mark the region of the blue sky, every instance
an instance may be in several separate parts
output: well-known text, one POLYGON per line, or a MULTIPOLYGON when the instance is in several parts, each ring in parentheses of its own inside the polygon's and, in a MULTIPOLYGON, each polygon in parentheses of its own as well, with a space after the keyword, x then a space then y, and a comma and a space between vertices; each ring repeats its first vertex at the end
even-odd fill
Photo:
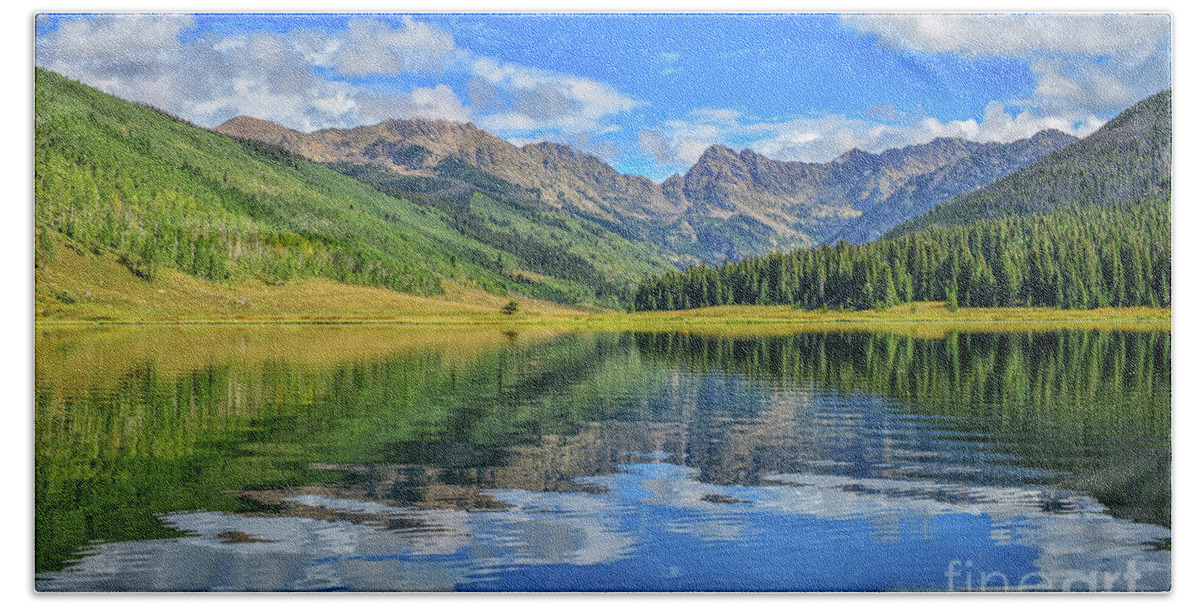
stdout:
POLYGON ((472 122, 516 144, 550 140, 575 145, 612 163, 619 170, 660 179, 685 169, 713 142, 753 150, 777 159, 824 162, 854 147, 876 151, 953 135, 979 141, 1012 141, 1051 127, 1083 136, 1142 97, 1171 86, 1171 23, 1168 15, 1038 14, 907 14, 851 15, 517 15, 455 14, 411 15, 104 15, 44 16, 37 19, 36 63, 115 94, 161 107, 207 127, 240 114, 254 115, 302 130, 370 124, 390 118, 436 118, 472 122))

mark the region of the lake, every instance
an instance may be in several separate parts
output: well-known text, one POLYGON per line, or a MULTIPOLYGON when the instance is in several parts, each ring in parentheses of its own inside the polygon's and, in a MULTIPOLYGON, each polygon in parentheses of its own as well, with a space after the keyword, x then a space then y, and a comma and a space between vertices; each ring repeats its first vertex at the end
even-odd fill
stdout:
POLYGON ((37 329, 35 361, 35 556, 38 590, 687 591, 1075 590, 1160 591, 1171 587, 1170 387, 1171 339, 1169 332, 1054 330, 1014 333, 811 333, 753 336, 429 329, 382 327, 314 327, 37 329))

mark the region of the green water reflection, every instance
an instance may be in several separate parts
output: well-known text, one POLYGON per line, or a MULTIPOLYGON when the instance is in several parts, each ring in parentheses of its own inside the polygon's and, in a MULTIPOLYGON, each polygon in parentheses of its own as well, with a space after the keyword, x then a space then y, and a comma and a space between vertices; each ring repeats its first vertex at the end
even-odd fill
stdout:
MULTIPOLYGON (((156 515, 187 510, 318 517, 282 500, 297 491, 399 504, 471 510, 505 509, 487 490, 514 489, 547 492, 603 492, 586 478, 614 473, 655 453, 668 463, 695 468, 705 483, 759 486, 771 475, 805 470, 841 439, 806 427, 794 415, 795 404, 770 405, 770 400, 714 401, 680 383, 680 373, 726 374, 771 387, 798 387, 886 401, 890 410, 944 433, 958 433, 967 443, 906 459, 956 465, 862 474, 910 475, 979 483, 1047 483, 1093 495, 1117 517, 1170 527, 1170 337, 1169 333, 1072 331, 1012 334, 952 334, 943 340, 857 333, 735 339, 673 334, 475 334, 435 339, 378 328, 291 329, 284 350, 271 330, 44 330, 37 335, 36 408, 36 571, 58 571, 95 543, 177 537, 156 515), (964 467, 977 443, 981 452, 1008 454, 1005 466, 964 467)), ((839 450, 856 449, 850 437, 839 450)))

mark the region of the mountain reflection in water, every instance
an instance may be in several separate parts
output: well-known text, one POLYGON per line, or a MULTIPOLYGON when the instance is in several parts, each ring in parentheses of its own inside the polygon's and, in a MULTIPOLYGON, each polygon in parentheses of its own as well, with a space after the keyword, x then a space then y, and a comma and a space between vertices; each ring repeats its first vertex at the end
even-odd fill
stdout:
POLYGON ((1168 333, 1075 331, 1011 334, 953 334, 938 340, 859 332, 734 339, 668 334, 476 334, 438 339, 392 335, 399 330, 325 328, 283 337, 264 330, 232 330, 207 342, 185 332, 43 332, 37 340, 37 587, 46 590, 965 590, 985 579, 990 587, 1160 590, 1170 587, 1170 337, 1168 333), (355 353, 330 360, 311 351, 355 353), (285 338, 305 346, 279 350, 285 338))

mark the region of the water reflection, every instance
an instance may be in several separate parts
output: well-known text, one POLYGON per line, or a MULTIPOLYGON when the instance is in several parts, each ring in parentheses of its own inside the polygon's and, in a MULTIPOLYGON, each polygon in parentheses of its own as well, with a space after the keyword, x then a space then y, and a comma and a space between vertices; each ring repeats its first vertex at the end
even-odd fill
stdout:
MULTIPOLYGON (((170 347, 90 365, 84 379, 70 357, 96 362, 100 336, 38 335, 37 412, 37 558, 40 589, 681 590, 963 589, 968 579, 1038 588, 1113 588, 1162 589, 1170 586, 1169 547, 1169 333, 958 334, 939 340, 864 334, 813 334, 748 340, 666 334, 505 336, 450 341, 402 340, 387 351, 330 361, 272 352, 254 357, 256 343, 277 340, 270 334, 228 337, 237 348, 187 354, 200 365, 174 365, 170 347)), ((358 337, 323 329, 296 342, 354 344, 358 337)), ((145 334, 142 341, 179 341, 145 334)))

